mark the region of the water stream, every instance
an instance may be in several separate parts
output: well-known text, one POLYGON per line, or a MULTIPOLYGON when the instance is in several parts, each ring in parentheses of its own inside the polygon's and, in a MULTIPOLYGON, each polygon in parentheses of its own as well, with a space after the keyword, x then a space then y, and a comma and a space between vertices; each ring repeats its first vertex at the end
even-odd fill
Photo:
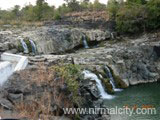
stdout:
POLYGON ((88 49, 89 48, 86 38, 85 34, 82 39, 83 39, 83 44, 84 48, 88 49))
POLYGON ((21 43, 24 50, 24 53, 28 53, 29 51, 27 45, 23 39, 21 39, 21 43))
POLYGON ((115 83, 114 79, 113 78, 112 74, 108 66, 105 65, 104 70, 105 68, 106 73, 108 76, 110 80, 111 86, 112 84, 113 89, 115 92, 120 91, 122 91, 122 89, 117 89, 115 83))
POLYGON ((108 94, 105 90, 100 79, 97 77, 97 75, 87 70, 83 71, 83 72, 85 79, 89 78, 89 79, 97 81, 96 82, 96 84, 102 98, 105 99, 112 99, 115 97, 113 96, 108 94))
MULTIPOLYGON (((116 92, 115 94, 116 98, 111 100, 104 100, 104 104, 108 107, 106 108, 113 108, 117 107, 119 108, 123 108, 123 106, 127 106, 130 108, 132 108, 136 106, 138 108, 145 108, 142 106, 151 106, 156 109, 156 114, 152 114, 149 112, 150 114, 136 114, 136 112, 130 116, 129 114, 115 114, 111 115, 111 120, 159 120, 160 118, 160 84, 158 83, 147 83, 149 84, 145 84, 134 86, 132 86, 126 89, 121 92, 116 92)), ((145 112, 147 111, 142 111, 145 112)))
POLYGON ((29 40, 31 44, 32 48, 32 52, 35 54, 36 54, 36 50, 37 51, 35 43, 31 40, 29 40))

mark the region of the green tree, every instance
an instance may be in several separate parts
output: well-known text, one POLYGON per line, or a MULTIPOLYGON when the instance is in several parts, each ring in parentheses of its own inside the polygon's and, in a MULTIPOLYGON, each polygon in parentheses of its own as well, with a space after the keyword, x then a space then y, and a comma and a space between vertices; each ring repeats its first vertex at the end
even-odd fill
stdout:
POLYGON ((150 0, 147 4, 148 15, 147 18, 147 27, 150 29, 156 29, 160 27, 160 0, 150 0))
POLYGON ((115 0, 109 0, 108 2, 107 9, 108 13, 109 12, 110 19, 113 19, 113 21, 116 17, 118 11, 120 7, 120 4, 115 0))
POLYGON ((89 9, 89 0, 83 0, 80 4, 81 10, 85 10, 89 9))
POLYGON ((28 21, 35 21, 36 19, 36 13, 34 11, 34 6, 32 5, 28 5, 26 6, 23 8, 22 8, 21 12, 23 15, 22 19, 28 21))
POLYGON ((100 10, 105 10, 106 9, 106 5, 104 4, 102 4, 98 1, 100 0, 95 0, 93 4, 93 10, 99 11, 100 10))
POLYGON ((76 0, 64 0, 67 4, 69 8, 70 9, 72 10, 70 11, 80 11, 81 10, 80 7, 79 2, 76 0))
POLYGON ((127 0, 127 2, 133 4, 133 3, 136 4, 146 4, 148 2, 145 0, 127 0))
POLYGON ((136 4, 134 5, 126 5, 128 4, 125 5, 119 9, 116 16, 116 20, 117 28, 118 32, 123 33, 133 33, 142 32, 144 30, 145 20, 147 14, 146 13, 146 8, 144 6, 136 4))
POLYGON ((16 18, 20 16, 20 6, 19 5, 15 5, 12 11, 11 11, 14 17, 16 18))
POLYGON ((43 6, 45 2, 45 0, 37 0, 36 3, 36 5, 34 11, 36 14, 37 20, 41 20, 43 16, 42 11, 43 13, 43 6))

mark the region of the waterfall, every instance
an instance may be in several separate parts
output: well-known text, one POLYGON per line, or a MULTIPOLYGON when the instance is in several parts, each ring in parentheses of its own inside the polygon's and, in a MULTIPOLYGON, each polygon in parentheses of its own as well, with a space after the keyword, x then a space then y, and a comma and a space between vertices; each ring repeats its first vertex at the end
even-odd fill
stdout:
POLYGON ((111 95, 110 95, 107 93, 106 93, 104 88, 103 88, 101 80, 98 78, 96 74, 89 72, 91 71, 85 70, 83 72, 85 79, 89 78, 89 79, 97 81, 96 82, 97 87, 100 92, 101 98, 106 99, 111 99, 115 97, 111 95))
POLYGON ((111 33, 111 39, 114 39, 114 35, 115 34, 111 33))
POLYGON ((24 41, 25 40, 21 39, 21 43, 24 50, 24 53, 29 53, 29 51, 27 45, 24 41))
POLYGON ((109 78, 109 79, 114 91, 116 92, 117 91, 122 91, 122 89, 117 89, 115 83, 114 79, 110 70, 108 67, 109 66, 104 65, 106 66, 104 68, 109 78))
POLYGON ((82 38, 83 42, 84 48, 88 49, 89 48, 86 38, 85 34, 82 38))
POLYGON ((35 43, 31 40, 29 40, 31 44, 32 48, 32 52, 35 54, 36 54, 36 50, 37 51, 35 43))

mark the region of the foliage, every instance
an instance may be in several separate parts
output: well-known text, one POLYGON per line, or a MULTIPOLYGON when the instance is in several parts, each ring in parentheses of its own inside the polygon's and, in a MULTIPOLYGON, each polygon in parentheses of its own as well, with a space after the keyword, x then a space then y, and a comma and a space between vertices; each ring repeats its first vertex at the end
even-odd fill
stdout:
POLYGON ((56 71, 60 77, 64 79, 66 84, 67 84, 69 90, 72 94, 72 102, 80 106, 82 101, 82 100, 79 94, 80 87, 79 84, 79 79, 81 79, 80 67, 78 65, 74 65, 70 64, 68 65, 60 66, 56 66, 52 67, 52 70, 56 71))
POLYGON ((61 16, 59 12, 57 10, 54 15, 53 19, 58 20, 62 19, 61 18, 61 16))
MULTIPOLYGON (((29 38, 25 38, 24 41, 26 44, 28 48, 30 54, 31 52, 32 54, 32 46, 30 40, 29 42, 29 38)), ((17 48, 19 52, 23 52, 23 47, 21 42, 19 40, 18 47, 17 48)))
POLYGON ((76 0, 63 0, 66 1, 68 6, 71 10, 72 11, 79 11, 80 10, 80 6, 78 1, 76 0))
POLYGON ((122 7, 118 10, 117 15, 115 21, 116 19, 117 28, 118 32, 123 33, 134 33, 141 32, 143 29, 145 21, 144 22, 146 15, 145 11, 145 7, 135 4, 137 5, 131 6, 133 5, 124 5, 124 7, 122 7))
POLYGON ((127 2, 133 4, 131 3, 142 4, 146 4, 146 0, 127 0, 127 2))
POLYGON ((150 0, 147 4, 148 16, 147 23, 147 27, 151 29, 156 29, 160 27, 160 1, 158 0, 150 0))
POLYGON ((125 2, 116 2, 116 0, 110 0, 108 3, 107 9, 110 14, 110 18, 111 20, 115 20, 117 25, 117 31, 121 33, 133 33, 142 32, 147 30, 158 29, 160 26, 159 19, 160 21, 160 1, 158 0, 149 0, 148 2, 145 0, 128 0, 125 2))
POLYGON ((59 7, 56 11, 57 12, 61 15, 65 15, 66 13, 71 12, 71 9, 65 4, 63 4, 63 5, 59 7))
POLYGON ((107 90, 108 93, 110 94, 114 94, 114 91, 112 86, 109 81, 109 78, 103 78, 102 81, 107 90))
POLYGON ((65 3, 57 8, 56 8, 53 6, 49 6, 46 0, 37 0, 36 3, 36 5, 31 5, 31 4, 24 6, 21 10, 20 7, 21 6, 15 5, 12 9, 8 10, 0 10, 0 20, 5 22, 1 22, 5 24, 10 23, 11 19, 13 21, 27 21, 31 22, 36 21, 43 21, 55 19, 57 20, 61 19, 61 17, 67 13, 72 12, 76 12, 90 10, 95 11, 100 10, 104 10, 106 9, 106 5, 99 2, 99 0, 95 0, 94 3, 90 2, 88 1, 90 0, 84 0, 80 2, 76 0, 64 0, 67 2, 65 3))
POLYGON ((99 2, 99 0, 95 0, 93 4, 93 10, 99 11, 100 10, 105 10, 106 9, 106 5, 99 2))
POLYGON ((120 5, 116 0, 109 0, 108 3, 107 7, 107 11, 109 11, 109 14, 111 19, 115 19, 117 13, 119 9, 120 5))
MULTIPOLYGON (((55 116, 61 116, 62 114, 62 109, 65 108, 74 108, 81 107, 83 100, 80 94, 80 88, 79 84, 81 79, 81 70, 80 66, 71 64, 65 65, 55 65, 50 67, 46 67, 43 63, 39 63, 37 68, 36 69, 32 69, 21 71, 19 75, 20 75, 20 80, 22 80, 30 90, 31 94, 27 95, 26 96, 23 100, 19 99, 20 100, 16 102, 15 107, 22 117, 27 117, 31 119, 36 120, 39 115, 44 115, 49 117, 51 115, 52 117, 54 113, 55 116), (53 106, 57 106, 56 107, 53 112, 53 106)), ((69 114, 71 115, 67 115, 67 116, 75 119, 80 115, 69 114)), ((43 118, 41 119, 48 120, 47 118, 43 118)))
POLYGON ((13 17, 13 18, 18 19, 20 16, 20 6, 19 5, 15 5, 12 11, 11 12, 11 13, 13 17))

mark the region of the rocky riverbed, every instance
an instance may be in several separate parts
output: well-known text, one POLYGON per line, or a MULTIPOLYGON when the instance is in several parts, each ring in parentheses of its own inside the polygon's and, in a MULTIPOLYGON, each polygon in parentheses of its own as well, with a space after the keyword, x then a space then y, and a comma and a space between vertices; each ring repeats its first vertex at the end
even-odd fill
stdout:
POLYGON ((159 45, 159 38, 154 38, 153 34, 149 35, 144 35, 139 38, 133 39, 128 38, 124 38, 121 40, 112 40, 106 41, 102 43, 103 45, 101 46, 89 49, 81 49, 73 53, 62 55, 44 55, 32 57, 29 57, 30 61, 30 64, 35 64, 41 61, 42 61, 49 65, 56 64, 58 64, 61 60, 61 62, 75 64, 82 65, 86 66, 90 68, 96 66, 100 66, 107 65, 111 67, 116 75, 120 76, 123 81, 127 84, 127 86, 131 85, 135 85, 141 83, 156 82, 159 78, 159 72, 160 68, 159 63, 159 57, 158 53, 159 45))
MULTIPOLYGON (((34 27, 12 28, 14 27, 7 28, 3 28, 0 32, 0 52, 8 52, 16 54, 22 54, 24 53, 18 48, 22 47, 19 39, 24 39, 28 38, 34 41, 36 45, 37 51, 36 55, 31 54, 33 53, 23 54, 29 58, 29 64, 26 70, 19 72, 14 74, 1 89, 0 100, 0 104, 5 110, 4 116, 10 116, 10 113, 14 111, 14 117, 16 113, 15 108, 21 110, 26 107, 21 104, 17 107, 17 103, 23 102, 28 104, 32 103, 33 105, 37 106, 39 101, 32 101, 35 99, 41 98, 46 92, 51 94, 50 98, 46 98, 53 101, 50 106, 43 104, 49 108, 49 113, 52 113, 52 115, 63 116, 61 119, 67 119, 64 115, 62 111, 64 105, 55 101, 53 91, 53 87, 55 80, 59 79, 57 76, 53 78, 48 78, 49 74, 47 70, 52 66, 56 66, 60 67, 68 65, 80 66, 81 73, 86 69, 94 73, 101 81, 105 90, 106 91, 111 94, 115 94, 114 93, 113 87, 109 81, 109 77, 104 69, 104 66, 108 66, 115 81, 116 87, 121 88, 126 88, 130 86, 145 83, 155 82, 159 81, 160 77, 160 66, 159 62, 160 38, 158 34, 152 33, 145 34, 135 38, 125 37, 113 36, 113 33, 103 29, 88 29, 84 27, 79 28, 78 26, 74 27, 69 25, 49 24, 42 26, 38 27, 34 27), (85 49, 83 45, 84 35, 89 48, 85 49), (41 79, 45 80, 47 77, 48 79, 47 83, 43 81, 40 85, 36 81, 41 81, 41 79), (40 77, 33 75, 43 75, 40 77), (39 68, 44 65, 43 69, 39 68), (48 76, 44 77, 47 73, 48 76), (31 80, 33 80, 33 77, 36 82, 31 80), (37 73, 38 70, 41 73, 37 73), (55 113, 58 112, 58 115, 55 113)), ((91 79, 85 79, 83 75, 83 77, 78 76, 77 80, 80 87, 75 89, 78 90, 78 96, 84 97, 84 102, 82 106, 93 107, 103 107, 103 100, 101 97, 99 89, 96 85, 96 81, 91 79)), ((110 119, 109 115, 103 115, 99 114, 97 115, 89 115, 79 116, 79 119, 94 120, 100 119, 104 120, 108 120, 110 119)), ((66 95, 66 100, 72 99, 73 95, 73 91, 69 91, 66 95)), ((58 86, 62 92, 67 91, 70 84, 68 84, 67 87, 63 86, 58 86)), ((41 111, 37 111, 41 116, 45 114, 41 111)), ((56 119, 50 116, 46 119, 56 119)), ((73 106, 77 107, 77 103, 73 106)), ((75 115, 74 118, 70 117, 70 118, 75 119, 75 115)))

